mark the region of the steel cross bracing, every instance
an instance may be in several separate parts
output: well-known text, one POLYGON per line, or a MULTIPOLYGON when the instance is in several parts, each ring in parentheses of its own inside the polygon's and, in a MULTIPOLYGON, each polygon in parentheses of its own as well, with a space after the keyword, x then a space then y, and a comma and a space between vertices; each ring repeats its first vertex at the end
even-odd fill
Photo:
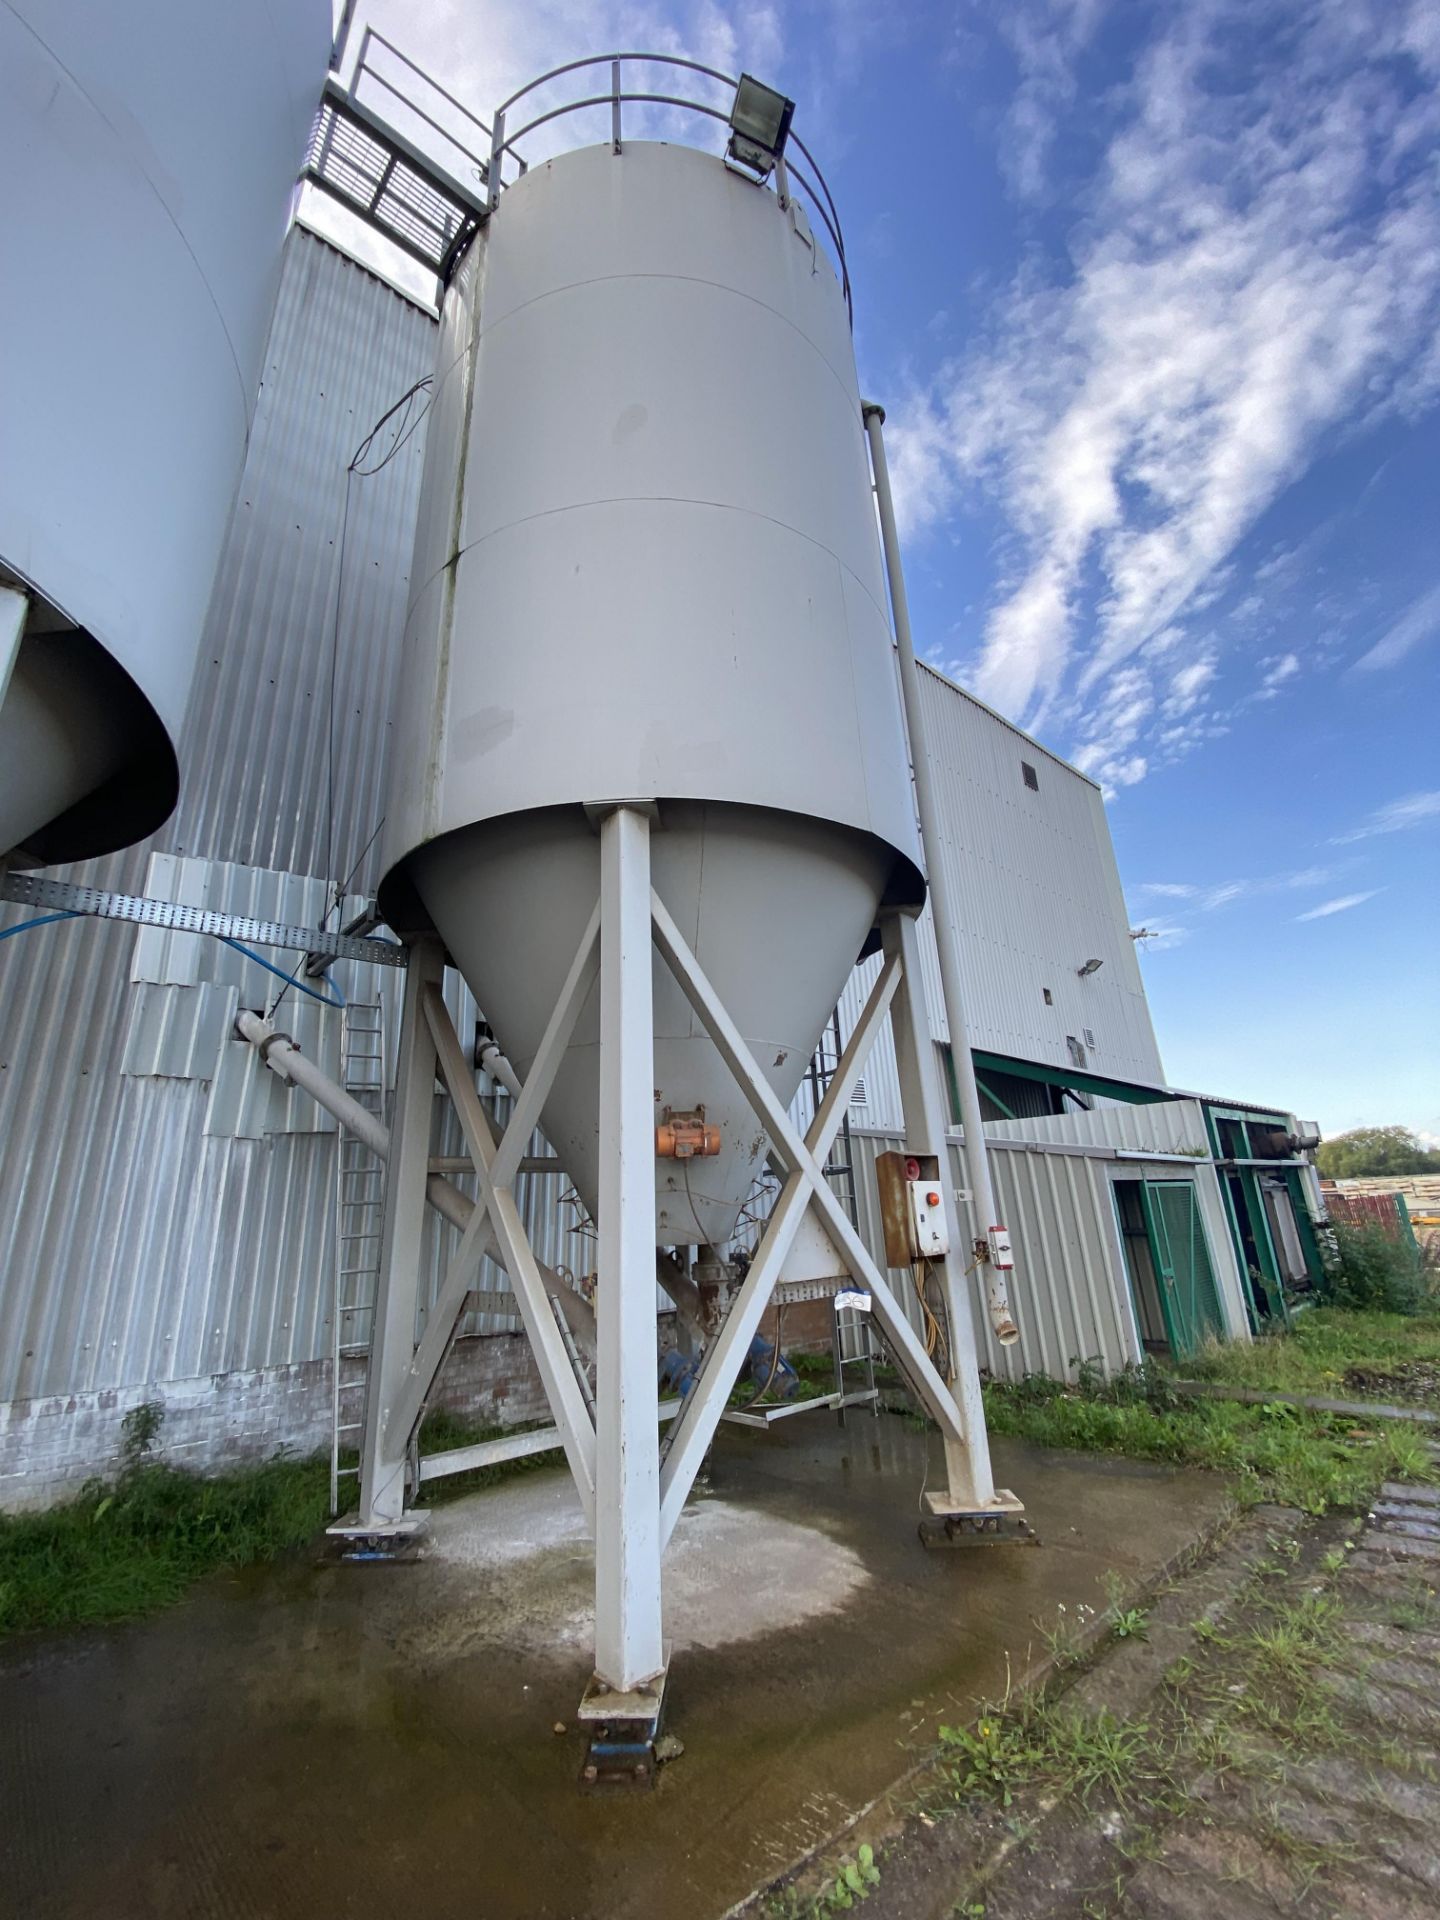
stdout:
POLYGON ((364 938, 215 911, 180 902, 128 895, 22 873, 11 873, 0 879, 0 898, 17 904, 59 910, 81 915, 198 934, 403 969, 408 963, 409 949, 394 941, 364 938))
MULTIPOLYGON (((622 806, 601 819, 601 893, 503 1135, 496 1136, 441 995, 442 951, 434 938, 418 941, 407 977, 393 1127, 385 1144, 389 1166, 358 1514, 349 1529, 379 1535, 414 1523, 404 1510, 412 1439, 487 1250, 506 1267, 576 1487, 596 1540, 598 1682, 625 1696, 658 1683, 664 1668, 659 1564, 806 1213, 814 1212, 844 1271, 871 1297, 873 1316, 895 1360, 943 1434, 947 1484, 927 1497, 932 1513, 972 1516, 1015 1512, 1019 1503, 993 1486, 966 1277, 958 1254, 943 1263, 952 1377, 943 1379, 825 1174, 830 1151, 877 1030, 888 1015, 894 1028, 910 1145, 918 1152, 947 1152, 938 1061, 925 1024, 914 922, 896 914, 884 923, 885 965, 805 1136, 799 1135, 650 880, 648 816, 622 806), (652 945, 660 952, 769 1136, 784 1182, 749 1268, 661 1450, 654 1345, 654 1198, 652 945), (601 1016, 599 1271, 596 1292, 598 1371, 592 1405, 552 1307, 554 1277, 540 1269, 523 1227, 513 1185, 582 1007, 599 985, 601 1016), (433 1089, 437 1074, 449 1092, 480 1182, 473 1210, 452 1219, 463 1228, 418 1348, 414 1336, 433 1089)), ((275 1047, 267 1057, 283 1073, 301 1066, 275 1047)), ((957 1246, 953 1197, 946 1184, 952 1243, 957 1246)))

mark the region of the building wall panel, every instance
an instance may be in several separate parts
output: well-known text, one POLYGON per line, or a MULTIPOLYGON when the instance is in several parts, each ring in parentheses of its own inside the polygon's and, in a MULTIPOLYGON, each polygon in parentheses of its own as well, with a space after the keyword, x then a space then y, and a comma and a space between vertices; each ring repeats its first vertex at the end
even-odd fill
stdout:
MULTIPOLYGON (((937 796, 947 830, 943 856, 957 914, 962 975, 967 987, 966 1017, 974 1047, 1059 1067, 1072 1064, 1067 1035, 1085 1045, 1089 1070, 1150 1085, 1164 1082, 1098 787, 931 668, 921 672, 921 701, 937 796), (1083 980, 1077 971, 1091 957, 1104 964, 1083 980), (1033 767, 1037 787, 1026 786, 1023 766, 1033 767)), ((947 1038, 936 975, 926 957, 933 1031, 947 1038)))

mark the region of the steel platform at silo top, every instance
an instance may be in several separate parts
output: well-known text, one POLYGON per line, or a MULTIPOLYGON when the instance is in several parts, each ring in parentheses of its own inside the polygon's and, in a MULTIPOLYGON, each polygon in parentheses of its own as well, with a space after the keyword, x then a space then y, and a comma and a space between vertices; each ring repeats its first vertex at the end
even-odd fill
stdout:
POLYGON ((6 1737, 0 1744, 0 1908, 36 1916, 366 1916, 366 1920, 538 1920, 542 1916, 718 1916, 835 1832, 922 1757, 941 1720, 956 1720, 1038 1659, 1060 1605, 1104 1607, 1103 1575, 1150 1579, 1215 1524, 1226 1504, 1224 1483, 1211 1476, 996 1443, 996 1476, 1022 1493, 1042 1543, 927 1555, 915 1537, 930 1438, 896 1417, 853 1416, 842 1431, 825 1415, 765 1434, 723 1429, 708 1493, 685 1512, 667 1562, 667 1615, 674 1636, 669 1727, 686 1745, 650 1793, 596 1799, 576 1791, 585 1738, 572 1717, 592 1638, 593 1559, 567 1475, 536 1474, 436 1509, 427 1557, 414 1565, 335 1565, 314 1554, 210 1581, 173 1612, 129 1627, 29 1638, 0 1653, 6 1737))

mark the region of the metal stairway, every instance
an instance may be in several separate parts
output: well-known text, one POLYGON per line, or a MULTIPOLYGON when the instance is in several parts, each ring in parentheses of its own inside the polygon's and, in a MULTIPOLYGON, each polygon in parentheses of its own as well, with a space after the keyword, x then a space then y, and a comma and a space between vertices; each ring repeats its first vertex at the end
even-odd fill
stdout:
MULTIPOLYGON (((343 1129, 337 1133, 335 1257, 331 1303, 332 1356, 332 1400, 330 1502, 332 1516, 339 1514, 340 1480, 358 1476, 358 1467, 341 1465, 342 1454, 357 1447, 364 1423, 365 1374, 348 1381, 344 1379, 345 1361, 369 1354, 378 1281, 386 1166, 371 1150, 343 1129)), ((350 1002, 342 1012, 340 1077, 347 1094, 383 1121, 386 1084, 384 1007, 378 1002, 350 1002)))

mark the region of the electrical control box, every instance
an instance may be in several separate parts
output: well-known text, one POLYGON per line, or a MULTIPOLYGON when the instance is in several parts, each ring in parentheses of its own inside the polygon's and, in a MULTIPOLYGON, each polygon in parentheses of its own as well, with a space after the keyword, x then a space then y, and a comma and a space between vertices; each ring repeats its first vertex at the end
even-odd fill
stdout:
POLYGON ((877 1156, 876 1171, 886 1262, 892 1268, 910 1268, 917 1259, 941 1259, 949 1250, 944 1201, 937 1156, 889 1152, 877 1156))
POLYGON ((908 1184, 915 1254, 924 1259, 941 1258, 950 1250, 941 1189, 933 1179, 911 1180, 908 1184))

